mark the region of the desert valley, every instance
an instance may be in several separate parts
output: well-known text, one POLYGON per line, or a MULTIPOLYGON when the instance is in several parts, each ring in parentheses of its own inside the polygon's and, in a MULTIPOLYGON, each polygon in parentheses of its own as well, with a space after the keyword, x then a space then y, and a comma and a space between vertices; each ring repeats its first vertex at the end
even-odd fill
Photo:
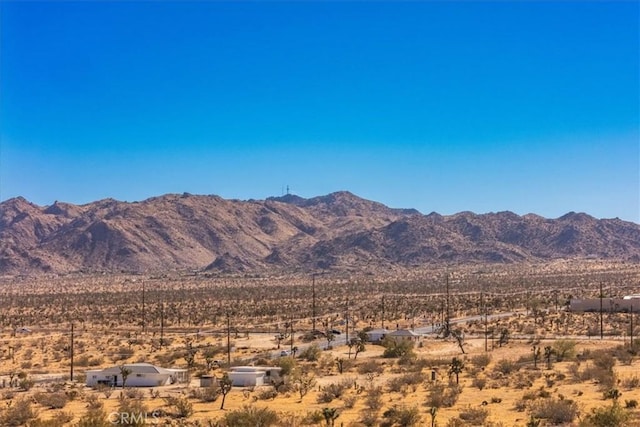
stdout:
POLYGON ((81 206, 58 203, 43 208, 19 198, 0 203, 0 296, 2 331, 0 338, 0 424, 4 426, 92 426, 129 425, 224 426, 627 426, 640 425, 639 298, 634 310, 632 297, 640 290, 640 225, 615 219, 601 220, 573 212, 555 220, 506 212, 491 214, 424 215, 412 209, 394 209, 342 192, 307 200, 292 195, 260 201, 225 200, 216 196, 168 195, 134 203, 105 200, 81 206), (576 310, 571 301, 592 300, 596 309, 576 310))

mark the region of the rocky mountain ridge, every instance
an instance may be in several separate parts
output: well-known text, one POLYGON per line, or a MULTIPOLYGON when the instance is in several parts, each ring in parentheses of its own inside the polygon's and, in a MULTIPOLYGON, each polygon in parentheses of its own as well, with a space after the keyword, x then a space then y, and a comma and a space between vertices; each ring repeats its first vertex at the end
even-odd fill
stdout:
POLYGON ((445 216, 434 213, 425 216, 413 209, 394 209, 377 202, 365 200, 345 191, 308 199, 292 195, 261 200, 227 200, 217 196, 167 194, 138 202, 123 202, 107 199, 81 205, 57 202, 49 206, 41 207, 17 197, 0 203, 0 274, 6 275, 77 272, 112 272, 116 271, 151 272, 188 269, 230 273, 239 272, 296 272, 326 269, 370 272, 413 268, 425 265, 453 263, 506 263, 537 262, 559 258, 595 258, 640 262, 640 225, 616 219, 597 219, 583 213, 569 213, 557 219, 548 219, 532 214, 521 216, 508 212, 477 214, 466 212, 445 216))

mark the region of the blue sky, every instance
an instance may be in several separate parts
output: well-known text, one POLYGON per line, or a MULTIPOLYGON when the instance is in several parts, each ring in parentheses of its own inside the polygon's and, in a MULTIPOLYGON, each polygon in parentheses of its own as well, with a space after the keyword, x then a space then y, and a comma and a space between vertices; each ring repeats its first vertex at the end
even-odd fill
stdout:
POLYGON ((20 195, 42 206, 58 200, 80 204, 107 197, 131 201, 167 193, 218 194, 225 198, 258 199, 281 194, 284 185, 305 198, 343 190, 396 207, 414 207, 425 213, 485 212, 506 210, 556 217, 570 211, 583 211, 598 217, 618 217, 640 223, 639 3, 635 2, 256 2, 4 2, 0 2, 0 200, 20 195))

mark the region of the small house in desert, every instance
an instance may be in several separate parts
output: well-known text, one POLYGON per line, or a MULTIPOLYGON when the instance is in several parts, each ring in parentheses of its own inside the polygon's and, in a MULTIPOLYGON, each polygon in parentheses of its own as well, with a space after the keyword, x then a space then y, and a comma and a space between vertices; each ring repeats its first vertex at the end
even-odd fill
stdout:
POLYGON ((373 343, 380 343, 390 332, 389 330, 385 329, 374 329, 370 330, 365 332, 365 333, 367 337, 367 341, 373 343))
POLYGON ((387 335, 390 339, 392 339, 397 343, 406 341, 415 342, 420 341, 421 335, 409 329, 398 329, 398 330, 391 332, 387 335))
POLYGON ((240 386, 244 387, 253 386, 257 386, 269 384, 280 379, 280 374, 281 368, 279 367, 263 366, 238 366, 234 367, 231 367, 228 373, 229 378, 232 382, 233 386, 240 386))
POLYGON ((92 387, 103 385, 114 387, 123 386, 123 372, 128 373, 125 383, 126 386, 135 387, 151 387, 168 385, 176 383, 185 383, 189 381, 188 369, 169 369, 155 366, 148 363, 134 363, 111 367, 100 370, 90 370, 86 371, 86 385, 92 387))

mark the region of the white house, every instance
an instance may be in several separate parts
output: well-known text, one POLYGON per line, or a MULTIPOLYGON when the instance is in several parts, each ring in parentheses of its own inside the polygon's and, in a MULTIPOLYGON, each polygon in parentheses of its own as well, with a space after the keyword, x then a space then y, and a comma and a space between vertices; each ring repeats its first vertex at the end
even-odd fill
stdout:
POLYGON ((237 366, 230 368, 228 375, 232 382, 233 386, 258 386, 271 383, 278 380, 280 376, 281 367, 259 366, 237 366))
POLYGON ((418 342, 421 336, 412 330, 406 329, 400 329, 395 331, 391 332, 387 335, 389 338, 393 339, 398 343, 403 341, 418 342))
POLYGON ((374 329, 369 331, 365 332, 367 339, 368 342, 377 343, 381 342, 390 332, 389 330, 385 329, 374 329))
POLYGON ((90 370, 86 371, 86 385, 92 387, 100 385, 105 385, 114 387, 121 386, 123 381, 122 370, 127 369, 129 374, 124 385, 132 387, 152 387, 188 382, 189 376, 187 369, 168 369, 154 366, 148 363, 134 363, 121 366, 116 366, 99 370, 90 370))
POLYGON ((634 313, 640 311, 640 301, 634 295, 630 295, 623 298, 603 298, 602 301, 598 298, 582 299, 570 299, 569 310, 573 312, 600 312, 600 305, 601 303, 603 312, 630 312, 632 309, 634 313))

